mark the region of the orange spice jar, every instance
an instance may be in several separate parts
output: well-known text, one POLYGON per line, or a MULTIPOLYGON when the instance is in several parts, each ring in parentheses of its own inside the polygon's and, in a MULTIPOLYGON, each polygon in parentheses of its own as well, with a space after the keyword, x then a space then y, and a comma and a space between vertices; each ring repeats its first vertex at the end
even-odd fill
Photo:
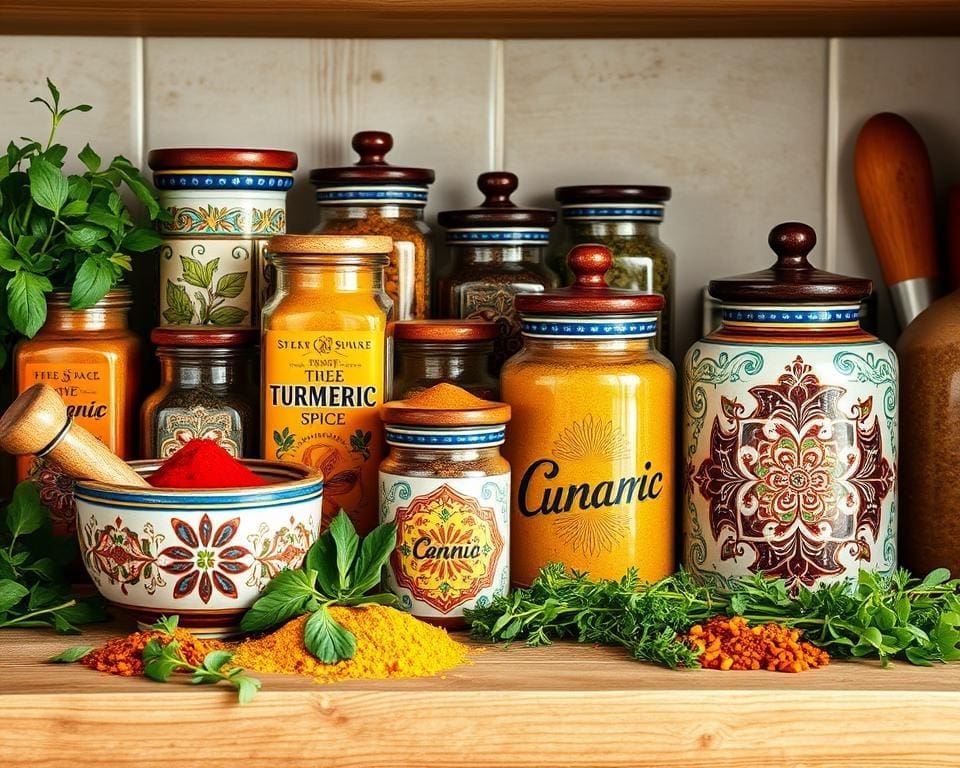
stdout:
MULTIPOLYGON (((52 386, 63 399, 73 420, 99 438, 110 450, 123 459, 133 458, 136 451, 135 433, 139 403, 137 398, 141 371, 141 341, 128 327, 128 314, 132 301, 129 288, 118 288, 109 292, 100 302, 87 309, 70 309, 70 292, 54 292, 48 298, 47 321, 33 338, 19 341, 14 352, 17 395, 38 382, 52 386)), ((70 483, 48 466, 30 457, 20 457, 17 464, 18 480, 35 473, 39 478, 42 498, 50 509, 55 529, 60 533, 72 533, 75 528, 73 499, 68 490, 70 483)))
POLYGON ((383 273, 394 244, 387 236, 354 237, 334 235, 277 235, 267 243, 268 258, 276 269, 276 292, 264 308, 261 320, 262 428, 261 446, 264 458, 303 463, 320 469, 324 475, 323 523, 325 527, 342 506, 362 535, 377 525, 378 466, 384 449, 378 409, 388 397, 392 373, 392 303, 383 288, 383 273))
POLYGON ((501 372, 501 398, 513 408, 503 453, 512 466, 511 516, 512 544, 511 573, 514 585, 528 586, 543 566, 554 560, 597 578, 619 579, 632 566, 643 580, 656 580, 674 571, 674 458, 675 372, 671 362, 656 350, 657 314, 664 306, 663 296, 608 288, 604 275, 613 263, 610 250, 600 245, 581 245, 572 249, 567 261, 576 279, 572 288, 516 296, 515 304, 521 319, 524 349, 508 360, 501 372))

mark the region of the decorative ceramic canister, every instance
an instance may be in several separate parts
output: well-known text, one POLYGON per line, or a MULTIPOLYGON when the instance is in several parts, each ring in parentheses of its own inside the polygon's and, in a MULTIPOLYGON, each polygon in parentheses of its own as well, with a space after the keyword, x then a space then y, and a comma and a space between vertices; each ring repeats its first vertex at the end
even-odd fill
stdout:
POLYGON ((871 292, 871 281, 826 273, 806 261, 817 239, 812 228, 799 222, 775 226, 768 240, 778 259, 771 269, 710 282, 710 292, 722 302, 722 326, 689 349, 683 368, 684 409, 684 564, 697 578, 718 583, 755 573, 785 579, 791 588, 854 579, 860 569, 888 573, 897 566, 896 507, 898 368, 895 355, 887 345, 861 329, 858 320, 860 301, 871 292))
POLYGON ((160 251, 160 324, 258 327, 261 308, 273 290, 272 272, 262 254, 268 237, 286 232, 286 193, 293 185, 298 156, 291 151, 254 149, 186 148, 152 150, 147 158, 162 205, 171 217, 158 226, 164 241, 160 251))

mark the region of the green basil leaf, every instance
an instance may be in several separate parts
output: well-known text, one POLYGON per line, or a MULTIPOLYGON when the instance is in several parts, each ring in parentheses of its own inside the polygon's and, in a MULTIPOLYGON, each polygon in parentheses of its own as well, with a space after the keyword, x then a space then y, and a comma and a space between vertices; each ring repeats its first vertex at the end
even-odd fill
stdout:
POLYGON ((2 579, 0 582, 0 612, 7 611, 18 603, 29 594, 29 590, 21 584, 10 579, 2 579))
POLYGON ((354 594, 361 595, 377 586, 381 579, 382 568, 387 562, 391 554, 397 545, 397 526, 393 523, 389 523, 377 527, 364 538, 361 545, 359 555, 353 567, 352 584, 354 594))
POLYGON ((55 586, 50 586, 38 583, 34 583, 30 589, 30 596, 28 604, 28 610, 32 611, 52 607, 57 603, 64 599, 62 589, 55 586))
POLYGON ((108 261, 99 256, 91 256, 84 261, 77 273, 71 292, 70 307, 74 309, 83 309, 91 307, 103 298, 113 285, 114 279, 113 267, 108 261))
POLYGON ((921 587, 932 587, 937 586, 946 582, 950 579, 950 571, 945 568, 938 568, 933 570, 925 576, 921 583, 921 587))
POLYGON ((65 234, 65 241, 76 248, 83 250, 90 248, 98 241, 105 238, 109 235, 109 231, 101 227, 83 224, 76 226, 70 227, 65 234))
POLYGON ((225 650, 216 650, 208 653, 204 658, 202 664, 202 668, 210 672, 219 673, 222 667, 230 662, 233 658, 233 652, 225 650))
POLYGON ((59 144, 53 144, 42 152, 41 157, 60 169, 63 165, 63 161, 67 151, 67 147, 59 144))
POLYGON ((179 642, 173 639, 163 647, 157 638, 152 638, 144 648, 142 655, 145 675, 151 679, 160 682, 166 682, 175 671, 183 666, 183 662, 180 657, 179 642))
POLYGON ((52 286, 48 278, 20 269, 7 284, 7 306, 9 317, 16 330, 29 338, 33 337, 46 320, 47 310, 45 293, 52 290, 52 286))
POLYGON ((82 216, 86 214, 88 210, 88 206, 86 202, 82 200, 72 200, 66 204, 60 212, 61 218, 65 218, 75 216, 82 216))
POLYGON ((100 156, 92 149, 89 143, 87 143, 78 155, 78 157, 88 170, 95 173, 99 170, 102 161, 100 156))
POLYGON ((91 646, 73 646, 53 656, 49 657, 46 661, 49 663, 75 663, 91 653, 95 649, 91 646))
POLYGON ((19 482, 14 490, 11 501, 8 507, 6 517, 7 528, 14 537, 35 532, 41 527, 46 518, 45 510, 41 503, 38 485, 29 480, 19 482))
MULTIPOLYGON (((53 106, 51 111, 55 111, 59 106, 61 96, 59 90, 48 76, 46 82, 48 88, 53 98, 53 106)), ((37 97, 41 101, 45 101, 37 97)))
POLYGON ((338 599, 336 604, 351 607, 361 607, 369 605, 376 605, 393 606, 397 604, 398 600, 397 596, 391 593, 380 593, 369 595, 357 595, 352 597, 342 598, 338 599))
POLYGON ((160 616, 162 617, 148 628, 155 631, 163 632, 164 634, 172 636, 177 628, 179 621, 179 615, 171 615, 169 616, 160 616))
POLYGON ((183 280, 188 284, 197 287, 204 288, 208 288, 212 279, 212 275, 210 280, 206 280, 206 270, 203 264, 196 259, 181 254, 182 270, 183 280))
POLYGON ((36 204, 57 214, 63 206, 67 199, 69 191, 68 181, 59 168, 41 157, 33 157, 28 172, 31 196, 36 204))
POLYGON ((155 219, 160 212, 160 207, 155 195, 146 182, 133 165, 122 156, 116 156, 111 164, 111 170, 115 170, 146 209, 151 220, 155 219))
POLYGON ((338 575, 339 591, 343 591, 349 588, 351 584, 351 571, 357 552, 359 544, 359 538, 352 522, 345 511, 341 509, 328 528, 336 547, 336 562, 338 575))
POLYGON ((26 572, 35 573, 47 581, 56 581, 60 573, 60 568, 50 557, 44 557, 36 560, 32 563, 23 567, 22 570, 26 572))
POLYGON ((329 611, 324 607, 313 613, 304 625, 304 645, 311 654, 325 664, 332 664, 353 658, 356 651, 356 638, 349 630, 336 623, 329 611))
POLYGON ((124 250, 140 253, 149 251, 160 246, 163 241, 159 234, 153 230, 142 228, 134 228, 127 233, 122 241, 121 246, 124 250))
POLYGON ((166 300, 168 307, 162 314, 168 322, 174 324, 189 324, 193 318, 194 310, 192 302, 185 288, 167 279, 166 300))
POLYGON ((304 567, 316 573, 320 590, 327 598, 332 598, 337 595, 339 583, 337 564, 336 546, 332 536, 328 530, 315 541, 308 551, 304 563, 304 567))
POLYGON ((317 605, 316 594, 313 585, 316 576, 312 571, 284 570, 272 579, 265 590, 244 615, 241 621, 241 629, 246 632, 252 632, 266 630, 315 609, 317 605))
POLYGON ((80 202, 87 202, 91 196, 92 190, 92 185, 90 181, 83 176, 75 175, 68 176, 68 197, 71 201, 80 202))
POLYGON ((248 312, 237 307, 227 306, 223 306, 213 310, 210 314, 210 320, 212 324, 220 326, 231 326, 240 324, 247 316, 248 312))
POLYGON ((231 683, 237 688, 239 704, 243 705, 251 702, 261 687, 261 681, 257 678, 246 675, 231 678, 231 683))
POLYGON ((58 614, 74 624, 87 624, 107 621, 109 616, 100 597, 77 599, 74 605, 65 607, 58 610, 58 614))
POLYGON ((247 273, 243 272, 234 272, 223 275, 218 281, 215 290, 217 297, 224 298, 237 298, 242 292, 245 286, 247 273))

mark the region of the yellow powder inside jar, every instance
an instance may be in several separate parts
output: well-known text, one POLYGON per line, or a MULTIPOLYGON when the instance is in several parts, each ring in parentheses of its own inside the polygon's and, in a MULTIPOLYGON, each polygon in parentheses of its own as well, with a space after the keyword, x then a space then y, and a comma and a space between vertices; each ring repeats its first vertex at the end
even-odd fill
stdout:
POLYGON ((388 607, 374 605, 361 608, 333 607, 329 609, 335 621, 353 633, 356 638, 356 653, 352 659, 330 665, 322 663, 306 650, 303 640, 304 626, 309 616, 302 616, 292 620, 277 630, 263 637, 242 642, 235 649, 233 663, 255 672, 305 675, 323 684, 352 679, 412 678, 437 675, 467 662, 468 647, 452 638, 442 629, 426 624, 405 613, 388 607))

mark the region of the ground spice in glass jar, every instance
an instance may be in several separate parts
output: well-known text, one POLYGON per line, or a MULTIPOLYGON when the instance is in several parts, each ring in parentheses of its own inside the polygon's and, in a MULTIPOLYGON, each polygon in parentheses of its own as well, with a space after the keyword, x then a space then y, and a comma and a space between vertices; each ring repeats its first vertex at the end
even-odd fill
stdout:
POLYGON ((499 451, 511 413, 508 405, 478 398, 453 384, 441 383, 408 399, 386 403, 382 411, 389 454, 380 465, 380 523, 397 523, 397 543, 386 570, 386 587, 400 598, 400 605, 416 617, 448 627, 464 627, 463 609, 484 605, 495 596, 505 594, 509 587, 509 511, 510 467, 499 451))

